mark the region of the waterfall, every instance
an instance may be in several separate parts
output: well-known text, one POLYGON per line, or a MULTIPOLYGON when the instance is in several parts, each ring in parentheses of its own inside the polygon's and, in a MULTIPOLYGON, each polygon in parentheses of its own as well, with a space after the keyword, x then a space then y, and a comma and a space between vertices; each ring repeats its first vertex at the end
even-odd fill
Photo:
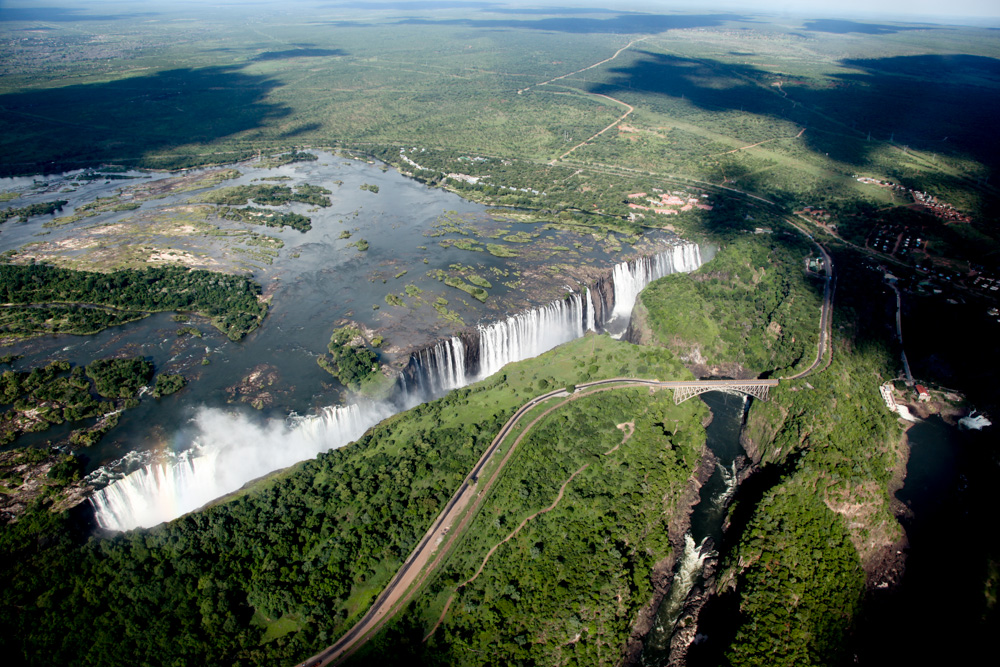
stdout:
POLYGON ((585 330, 588 331, 596 332, 597 330, 595 318, 595 309, 593 299, 589 288, 585 288, 584 299, 584 307, 586 312, 585 319, 586 317, 585 330))
POLYGON ((639 293, 650 283, 669 274, 695 271, 702 263, 700 248, 695 244, 684 243, 676 245, 661 253, 617 264, 612 270, 614 305, 609 321, 604 323, 604 328, 617 337, 624 333, 639 293))
POLYGON ((148 464, 94 494, 91 498, 99 525, 110 530, 125 530, 156 525, 197 509, 215 499, 238 489, 252 480, 330 449, 342 446, 360 437, 364 431, 394 411, 383 405, 326 407, 317 416, 299 417, 294 415, 287 420, 272 420, 263 424, 253 421, 244 415, 206 408, 199 411, 194 420, 198 432, 190 449, 166 460, 148 464))
POLYGON ((219 497, 236 490, 252 480, 357 439, 365 430, 394 413, 494 374, 506 364, 531 358, 595 330, 623 333, 639 292, 654 280, 671 273, 692 271, 700 266, 703 257, 697 244, 681 243, 651 256, 617 264, 612 271, 614 308, 609 319, 601 291, 595 296, 603 302, 599 314, 590 288, 480 327, 469 335, 451 337, 412 355, 395 402, 324 408, 319 415, 258 423, 243 416, 212 409, 200 409, 194 421, 198 432, 191 449, 168 460, 150 463, 99 491, 91 497, 100 526, 114 531, 153 526, 194 510, 219 497))
POLYGON ((585 332, 585 306, 580 294, 572 293, 567 298, 555 301, 545 306, 524 311, 497 322, 479 327, 479 360, 478 377, 482 378, 493 374, 509 363, 534 357, 563 343, 582 337, 585 332))
POLYGON ((466 369, 467 363, 465 345, 459 337, 454 336, 428 348, 424 348, 410 358, 410 375, 414 380, 421 395, 426 396, 439 396, 453 389, 462 387, 468 384, 466 369))
POLYGON ((481 325, 466 338, 452 337, 413 354, 403 381, 406 404, 438 397, 452 389, 458 388, 492 375, 507 364, 536 356, 558 345, 581 337, 588 331, 606 330, 617 338, 624 333, 638 294, 652 281, 672 273, 693 271, 702 264, 702 253, 696 244, 680 243, 650 257, 642 257, 615 265, 612 273, 613 307, 609 318, 603 306, 599 311, 594 298, 601 299, 601 295, 592 293, 590 287, 584 287, 583 293, 571 292, 566 297, 486 325, 481 325))

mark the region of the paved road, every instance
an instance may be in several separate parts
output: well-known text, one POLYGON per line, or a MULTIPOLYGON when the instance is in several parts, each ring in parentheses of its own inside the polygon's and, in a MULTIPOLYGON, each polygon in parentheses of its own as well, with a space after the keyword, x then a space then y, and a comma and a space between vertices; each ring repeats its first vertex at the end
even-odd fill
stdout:
POLYGON ((809 368, 794 375, 782 379, 798 379, 810 375, 820 369, 821 364, 825 369, 832 360, 832 348, 829 360, 824 363, 824 358, 827 347, 830 343, 832 320, 832 307, 835 289, 835 277, 833 263, 825 247, 814 239, 811 235, 789 219, 788 222, 802 233, 808 236, 819 250, 824 259, 825 279, 823 302, 821 309, 820 327, 816 358, 809 368))
MULTIPOLYGON (((319 667, 328 665, 352 653, 369 639, 393 614, 394 608, 407 598, 413 584, 429 562, 455 522, 463 512, 476 492, 476 483, 482 472, 523 417, 537 406, 553 398, 570 396, 564 389, 558 389, 533 398, 523 404, 504 425, 420 542, 364 616, 333 645, 300 664, 300 667, 319 667)), ((606 385, 618 385, 622 387, 647 386, 658 388, 704 387, 719 387, 757 383, 769 386, 777 385, 779 380, 726 380, 666 381, 632 378, 611 378, 577 385, 576 392, 606 385)), ((452 543, 456 536, 450 536, 452 543)))

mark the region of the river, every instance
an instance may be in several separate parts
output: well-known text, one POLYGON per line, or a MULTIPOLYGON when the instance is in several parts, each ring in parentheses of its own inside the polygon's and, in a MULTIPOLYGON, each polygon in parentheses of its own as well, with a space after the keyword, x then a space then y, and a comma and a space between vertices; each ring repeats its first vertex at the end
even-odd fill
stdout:
MULTIPOLYGON (((963 659, 977 664, 993 642, 997 610, 988 611, 984 594, 988 560, 1000 554, 1000 544, 995 531, 984 529, 993 523, 994 492, 1000 469, 990 434, 951 426, 936 416, 913 425, 907 433, 910 451, 904 484, 895 495, 906 508, 900 520, 907 533, 905 572, 898 586, 870 591, 851 640, 856 664, 881 665, 907 661, 917 664, 944 664, 963 659)), ((713 421, 707 430, 709 448, 719 459, 717 470, 701 490, 699 503, 694 509, 684 551, 675 573, 675 581, 658 611, 655 628, 648 634, 640 664, 657 667, 668 664, 670 640, 691 590, 702 583, 702 572, 706 561, 715 557, 718 546, 732 547, 736 538, 723 539, 722 528, 728 501, 733 498, 733 460, 743 453, 739 441, 743 410, 739 398, 710 392, 702 397, 713 411, 713 421)), ((715 664, 725 647, 712 644, 713 638, 730 637, 738 612, 733 599, 713 599, 705 609, 698 629, 709 634, 699 639, 706 642, 687 664, 715 664)), ((739 489, 750 501, 779 479, 788 466, 778 466, 760 472, 739 489)), ((733 530, 738 530, 745 517, 734 519, 733 530)))
POLYGON ((722 543, 723 527, 728 505, 737 489, 737 458, 744 454, 739 440, 748 400, 742 397, 720 392, 709 392, 700 396, 710 409, 714 418, 706 429, 707 446, 717 459, 716 469, 700 490, 698 503, 692 511, 689 530, 685 537, 685 548, 676 567, 673 582, 656 615, 655 625, 646 638, 640 664, 649 667, 666 665, 670 656, 670 641, 689 594, 695 586, 700 584, 706 563, 717 556, 715 548, 722 543))
MULTIPOLYGON (((908 510, 901 518, 909 543, 904 576, 898 587, 872 593, 863 618, 858 623, 856 646, 858 664, 879 665, 903 662, 914 664, 982 664, 994 650, 997 617, 995 602, 991 618, 987 611, 984 584, 988 577, 987 561, 1000 555, 1000 541, 991 526, 995 524, 995 490, 1000 473, 990 427, 983 432, 971 431, 948 425, 936 416, 913 425, 907 433, 910 449, 905 485, 895 494, 908 510)), ((992 573, 995 596, 997 572, 992 573)))
MULTIPOLYGON (((168 191, 164 197, 143 199, 139 210, 105 213, 63 226, 45 226, 51 215, 4 225, 0 251, 17 250, 80 268, 112 251, 135 248, 133 233, 144 233, 143 244, 172 250, 216 268, 244 266, 273 299, 263 326, 235 344, 198 318, 191 319, 202 336, 180 336, 172 314, 160 314, 91 336, 49 336, 7 347, 7 353, 24 355, 14 368, 26 368, 58 358, 80 365, 108 356, 139 355, 151 360, 160 372, 183 373, 191 382, 182 392, 162 399, 145 398, 100 444, 82 452, 92 484, 118 486, 97 513, 102 525, 118 529, 157 523, 196 508, 254 478, 352 440, 377 421, 411 405, 486 375, 508 362, 532 356, 593 329, 623 331, 637 292, 653 279, 678 270, 692 270, 712 255, 667 233, 651 232, 629 244, 621 236, 582 235, 515 221, 445 190, 430 188, 382 165, 319 151, 319 160, 268 168, 254 162, 228 166, 241 174, 213 188, 272 181, 287 186, 316 185, 331 189, 332 206, 320 209, 293 203, 287 210, 311 216, 313 228, 305 233, 252 226, 193 215, 192 199, 203 192, 168 191), (382 335, 381 358, 398 369, 406 366, 413 350, 427 349, 414 373, 423 383, 376 402, 352 396, 317 365, 333 329, 350 319, 382 335), (246 229, 284 241, 272 263, 252 262, 224 234, 246 229), (439 273, 479 275, 491 283, 485 304, 443 283, 439 273), (498 257, 482 248, 489 243, 510 249, 516 256, 498 257), (350 245, 362 237, 370 244, 365 253, 350 245), (588 286, 604 278, 603 294, 589 291, 588 286), (391 306, 385 298, 394 293, 405 305, 391 306), (256 378, 256 387, 247 388, 246 378, 256 378), (447 301, 445 316, 435 305, 447 301)), ((78 179, 81 171, 38 179, 0 180, 0 191, 20 193, 12 206, 66 198, 65 217, 98 197, 129 196, 170 175, 129 172, 130 180, 78 179)), ((69 425, 19 439, 13 446, 42 445, 68 435, 69 425)), ((186 172, 189 178, 212 170, 186 172)))

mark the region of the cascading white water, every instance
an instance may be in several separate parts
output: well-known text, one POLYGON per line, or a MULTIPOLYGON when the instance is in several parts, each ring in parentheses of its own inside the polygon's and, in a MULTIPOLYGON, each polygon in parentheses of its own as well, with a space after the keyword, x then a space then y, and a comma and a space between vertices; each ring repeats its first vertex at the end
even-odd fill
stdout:
POLYGON ((585 319, 585 330, 595 332, 597 331, 595 317, 595 310, 591 294, 589 288, 585 288, 584 297, 585 319))
MULTIPOLYGON (((586 331, 597 331, 595 312, 589 288, 585 288, 584 298, 575 293, 566 298, 539 308, 529 310, 480 328, 480 350, 478 379, 491 375, 508 363, 533 357, 558 345, 583 336, 586 331)), ((702 262, 699 245, 685 243, 672 246, 667 250, 649 257, 643 257, 616 265, 613 270, 614 307, 610 321, 601 323, 603 327, 619 337, 624 333, 638 294, 652 281, 673 273, 694 271, 702 262), (611 329, 611 321, 619 326, 611 329)))
MULTIPOLYGON (((243 416, 210 409, 200 411, 195 420, 200 432, 192 449, 169 462, 151 463, 95 493, 91 498, 100 525, 113 531, 152 526, 190 512, 254 479, 355 440, 369 427, 399 410, 399 406, 384 404, 325 408, 321 415, 259 425, 243 416)), ((608 329, 609 322, 597 322, 589 288, 541 307, 531 309, 479 328, 478 370, 469 373, 465 346, 460 338, 454 336, 418 353, 415 360, 418 391, 411 394, 405 384, 401 404, 408 407, 494 374, 506 364, 531 358, 601 327, 608 329)), ((618 264, 613 271, 615 307, 610 319, 621 325, 619 336, 624 332, 638 293, 652 281, 671 273, 697 270, 702 260, 698 245, 682 243, 656 255, 618 264)))
POLYGON ((561 344, 585 335, 584 322, 584 303, 580 294, 574 293, 567 298, 555 301, 545 306, 521 312, 504 320, 479 327, 479 366, 478 377, 483 378, 493 374, 509 363, 534 357, 561 344))
POLYGON ((738 477, 736 460, 734 460, 729 469, 718 463, 716 465, 724 484, 724 487, 721 493, 712 499, 714 506, 720 511, 725 509, 731 500, 737 488, 738 477))
POLYGON ((97 492, 91 497, 98 523, 108 530, 122 530, 152 526, 192 511, 221 496, 238 489, 249 481, 313 456, 322 451, 342 446, 360 437, 365 430, 390 414, 388 406, 375 405, 362 407, 350 405, 345 407, 327 407, 317 416, 291 418, 286 421, 273 420, 263 425, 250 420, 246 416, 215 409, 201 409, 194 420, 199 431, 194 446, 171 461, 151 463, 97 492))
POLYGON ((703 570, 705 561, 718 555, 712 549, 705 549, 707 538, 697 545, 689 532, 685 536, 685 547, 667 598, 663 603, 662 611, 658 615, 661 624, 657 629, 668 641, 670 636, 669 632, 677 622, 683 610, 688 595, 703 570))
MULTIPOLYGON (((649 257, 641 257, 634 260, 617 264, 612 273, 614 292, 614 305, 611 320, 604 325, 607 329, 612 322, 619 323, 624 320, 627 324, 639 293, 651 282, 667 275, 693 271, 700 267, 702 263, 699 245, 686 243, 676 245, 665 251, 649 257)), ((625 326, 615 327, 624 333, 625 326)))
POLYGON ((414 374, 420 391, 424 397, 439 396, 453 389, 462 387, 470 383, 466 376, 466 361, 465 346, 460 338, 454 336, 448 339, 441 341, 431 348, 426 348, 418 352, 413 361, 415 368, 414 374))

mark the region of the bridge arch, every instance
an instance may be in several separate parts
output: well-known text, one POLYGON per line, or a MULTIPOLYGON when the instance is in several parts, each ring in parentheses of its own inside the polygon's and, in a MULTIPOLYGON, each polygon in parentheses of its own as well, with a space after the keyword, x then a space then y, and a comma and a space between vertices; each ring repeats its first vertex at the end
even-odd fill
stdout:
POLYGON ((675 404, 679 404, 695 396, 711 391, 716 391, 741 396, 749 396, 764 401, 768 400, 769 387, 777 385, 777 381, 762 381, 758 380, 743 382, 694 382, 675 387, 673 388, 675 404))

